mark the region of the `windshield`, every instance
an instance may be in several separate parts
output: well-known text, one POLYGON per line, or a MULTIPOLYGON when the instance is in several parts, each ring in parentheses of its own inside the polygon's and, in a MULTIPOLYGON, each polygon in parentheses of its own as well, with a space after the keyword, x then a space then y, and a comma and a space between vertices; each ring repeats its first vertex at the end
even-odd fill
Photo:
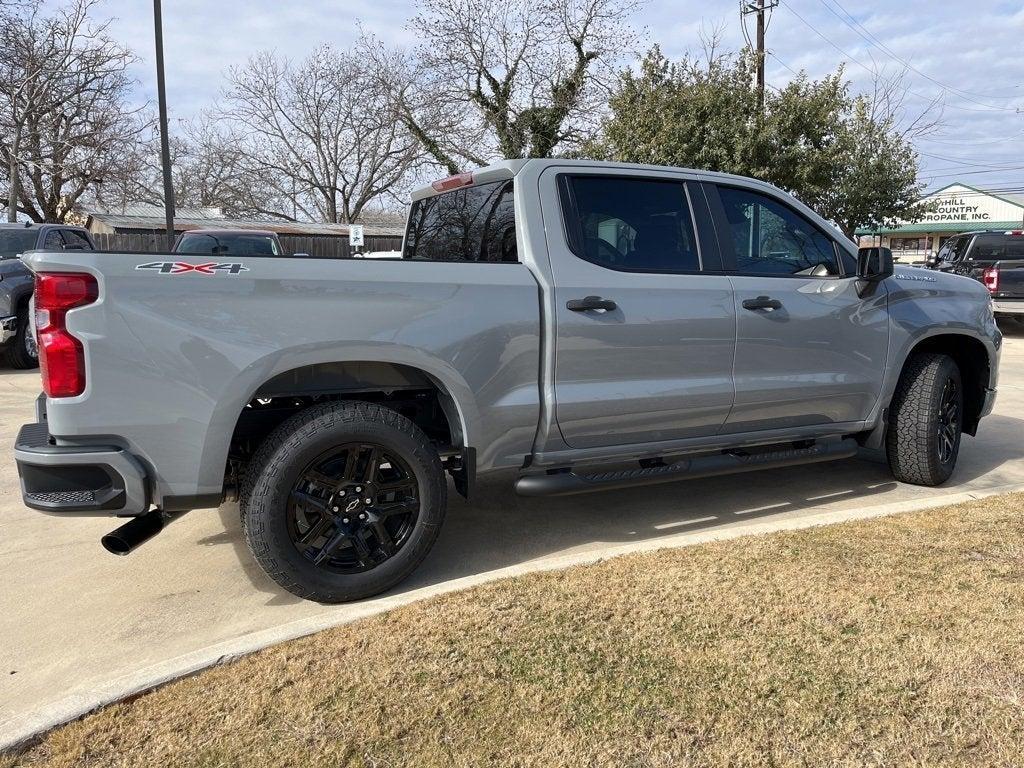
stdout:
POLYGON ((175 249, 176 252, 185 253, 222 255, 227 254, 256 255, 269 255, 276 256, 281 255, 280 250, 274 237, 267 235, 192 232, 184 234, 175 249))
POLYGON ((37 230, 27 229, 5 229, 0 231, 0 259, 15 258, 18 254, 36 247, 37 230))

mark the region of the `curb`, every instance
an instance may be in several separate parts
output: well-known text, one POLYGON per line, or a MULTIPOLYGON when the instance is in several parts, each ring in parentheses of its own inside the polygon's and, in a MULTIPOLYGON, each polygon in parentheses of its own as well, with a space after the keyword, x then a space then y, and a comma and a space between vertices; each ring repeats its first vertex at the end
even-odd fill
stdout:
POLYGON ((87 692, 75 693, 27 714, 16 716, 0 723, 0 753, 17 750, 31 744, 52 729, 82 717, 100 708, 149 691, 159 686, 274 645, 369 617, 437 595, 458 591, 505 578, 596 563, 615 556, 682 547, 767 533, 798 530, 832 524, 862 520, 956 504, 1001 494, 1024 490, 1024 484, 1018 483, 915 500, 889 503, 853 510, 821 512, 792 519, 756 522, 724 529, 693 532, 648 541, 610 546, 600 550, 544 558, 477 574, 373 600, 356 606, 340 620, 330 611, 221 642, 115 678, 103 685, 91 687, 87 692))

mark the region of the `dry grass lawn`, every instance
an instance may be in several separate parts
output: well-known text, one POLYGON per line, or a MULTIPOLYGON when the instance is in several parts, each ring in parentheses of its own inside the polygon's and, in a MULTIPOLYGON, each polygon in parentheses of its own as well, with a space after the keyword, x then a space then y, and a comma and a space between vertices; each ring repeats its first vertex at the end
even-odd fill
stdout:
POLYGON ((0 766, 844 766, 1024 765, 1024 494, 920 513, 614 559, 592 566, 518 578, 435 599, 261 652, 64 726, 25 754, 0 759, 0 766))

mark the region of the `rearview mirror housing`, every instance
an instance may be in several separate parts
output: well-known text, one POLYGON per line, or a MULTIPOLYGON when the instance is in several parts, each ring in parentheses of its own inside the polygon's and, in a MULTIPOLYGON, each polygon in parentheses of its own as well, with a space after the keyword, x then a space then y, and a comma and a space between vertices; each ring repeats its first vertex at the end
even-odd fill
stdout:
POLYGON ((893 256, 891 250, 885 247, 873 246, 858 249, 857 276, 860 280, 871 282, 879 282, 893 275, 893 256))

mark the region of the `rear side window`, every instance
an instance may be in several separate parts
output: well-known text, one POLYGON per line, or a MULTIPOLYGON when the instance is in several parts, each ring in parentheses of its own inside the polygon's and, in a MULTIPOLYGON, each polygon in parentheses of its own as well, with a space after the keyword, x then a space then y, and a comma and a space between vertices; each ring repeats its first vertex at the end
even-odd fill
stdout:
POLYGON ((89 241, 78 231, 65 229, 63 233, 66 248, 72 250, 82 250, 91 251, 92 247, 89 241))
POLYGON ((649 272, 695 272, 700 270, 700 261, 684 184, 673 180, 646 179, 617 176, 567 176, 562 179, 563 204, 570 243, 575 254, 583 259, 610 269, 649 272))
POLYGON ((63 250, 64 246, 64 241, 59 230, 57 229, 48 230, 43 243, 43 248, 46 250, 63 250))
POLYGON ((403 253, 405 259, 433 261, 482 262, 517 262, 513 188, 513 181, 501 181, 462 188, 439 195, 415 201, 411 207, 403 253))
POLYGON ((728 187, 718 187, 719 192, 735 250, 737 271, 742 274, 824 277, 840 275, 834 242, 810 221, 790 208, 771 198, 748 190, 728 187))

